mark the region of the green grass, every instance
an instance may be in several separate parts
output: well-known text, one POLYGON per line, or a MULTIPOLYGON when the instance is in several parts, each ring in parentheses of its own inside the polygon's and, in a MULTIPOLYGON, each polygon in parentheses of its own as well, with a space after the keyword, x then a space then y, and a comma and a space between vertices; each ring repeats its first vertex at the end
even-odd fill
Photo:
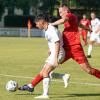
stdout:
MULTIPOLYGON (((2 38, 4 37, 0 38, 0 74, 10 75, 27 77, 35 77, 35 76, 41 69, 47 56, 47 48, 48 50, 47 44, 45 39, 41 38, 9 38, 2 38)), ((83 83, 83 85, 72 83, 73 82, 82 83, 80 82, 87 83, 85 82, 94 83, 100 83, 100 80, 84 72, 77 63, 72 60, 70 60, 68 61, 62 65, 62 67, 55 70, 55 72, 60 73, 70 73, 71 75, 70 83, 68 87, 69 88, 64 89, 63 84, 62 82, 52 82, 50 88, 50 100, 100 100, 100 86, 84 85, 83 83)), ((27 92, 22 92, 18 91, 11 93, 7 91, 6 92, 5 85, 9 80, 14 80, 18 82, 20 86, 21 85, 31 82, 31 79, 28 79, 16 77, 9 77, 0 75, 0 100, 34 100, 34 97, 42 93, 42 83, 39 84, 35 89, 34 93, 31 95, 27 92)), ((89 59, 89 61, 91 64, 92 65, 99 69, 100 69, 100 46, 99 48, 96 44, 94 47, 93 53, 92 54, 93 58, 89 59)), ((85 52, 87 52, 87 47, 85 47, 85 52)))

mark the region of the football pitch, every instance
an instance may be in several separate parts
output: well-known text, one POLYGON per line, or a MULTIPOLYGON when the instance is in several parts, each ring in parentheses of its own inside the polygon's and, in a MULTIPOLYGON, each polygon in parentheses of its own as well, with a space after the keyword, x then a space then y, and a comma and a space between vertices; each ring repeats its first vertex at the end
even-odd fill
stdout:
MULTIPOLYGON (((36 74, 40 71, 44 64, 44 62, 47 56, 47 52, 48 48, 46 40, 43 38, 23 38, 19 37, 19 38, 4 37, 0 37, 0 100, 35 100, 34 97, 39 95, 42 94, 42 82, 38 85, 35 87, 35 91, 31 94, 26 91, 22 92, 23 91, 10 92, 6 91, 5 87, 6 83, 10 80, 14 80, 18 82, 19 85, 27 84, 27 83, 31 82, 32 78, 34 78, 36 74)), ((90 75, 83 71, 77 63, 70 59, 62 65, 57 69, 54 71, 57 73, 69 73, 71 76, 69 85, 65 90, 64 86, 63 81, 62 79, 53 79, 50 86, 50 93, 49 91, 50 96, 50 100, 100 100, 100 80, 90 75)), ((95 44, 92 55, 92 57, 89 61, 93 67, 100 69, 100 47, 95 44)), ((84 47, 85 53, 87 53, 87 47, 84 47)))

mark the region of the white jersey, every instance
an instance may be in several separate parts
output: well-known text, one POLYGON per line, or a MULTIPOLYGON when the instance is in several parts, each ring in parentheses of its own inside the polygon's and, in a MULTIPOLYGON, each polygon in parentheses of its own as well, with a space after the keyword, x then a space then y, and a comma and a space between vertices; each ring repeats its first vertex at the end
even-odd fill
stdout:
POLYGON ((100 20, 97 18, 93 19, 95 20, 91 20, 92 32, 90 36, 90 41, 94 41, 98 43, 100 43, 100 31, 97 33, 95 33, 98 29, 100 26, 100 20))
POLYGON ((48 27, 48 28, 45 32, 45 37, 48 42, 48 45, 51 53, 55 53, 55 42, 60 41, 60 52, 63 52, 63 40, 60 32, 53 26, 49 24, 48 27))
POLYGON ((100 28, 100 20, 97 18, 93 19, 95 20, 91 20, 91 25, 93 33, 94 32, 98 29, 99 26, 100 28))
POLYGON ((46 61, 46 63, 48 63, 52 65, 54 64, 55 56, 55 42, 60 41, 60 49, 58 57, 58 62, 59 64, 63 61, 65 56, 65 52, 63 48, 63 40, 60 32, 53 26, 49 24, 48 27, 48 28, 45 32, 45 37, 48 42, 48 45, 51 53, 50 54, 46 61))

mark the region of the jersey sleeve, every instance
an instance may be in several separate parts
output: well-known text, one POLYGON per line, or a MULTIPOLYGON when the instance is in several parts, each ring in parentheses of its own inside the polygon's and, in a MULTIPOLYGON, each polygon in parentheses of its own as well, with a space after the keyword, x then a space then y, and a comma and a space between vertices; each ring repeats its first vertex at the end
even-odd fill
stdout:
POLYGON ((51 35, 51 40, 52 42, 56 42, 60 40, 59 37, 59 31, 55 28, 53 28, 51 35))
POLYGON ((68 21, 73 21, 74 19, 74 18, 73 14, 69 13, 65 16, 70 20, 68 21))

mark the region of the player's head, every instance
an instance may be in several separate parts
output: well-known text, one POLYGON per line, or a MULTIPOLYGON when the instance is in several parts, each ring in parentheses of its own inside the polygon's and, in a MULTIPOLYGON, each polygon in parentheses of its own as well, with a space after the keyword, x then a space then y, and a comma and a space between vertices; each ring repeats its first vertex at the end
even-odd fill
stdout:
POLYGON ((96 18, 96 13, 95 12, 91 12, 91 18, 94 19, 96 18))
POLYGON ((37 15, 35 19, 36 27, 38 27, 40 29, 44 29, 45 22, 46 23, 48 23, 48 19, 46 15, 40 14, 38 15, 37 15))
POLYGON ((86 14, 83 14, 83 19, 86 19, 86 14))
POLYGON ((59 14, 61 17, 66 16, 67 13, 70 12, 69 8, 65 5, 61 5, 59 8, 59 14))

